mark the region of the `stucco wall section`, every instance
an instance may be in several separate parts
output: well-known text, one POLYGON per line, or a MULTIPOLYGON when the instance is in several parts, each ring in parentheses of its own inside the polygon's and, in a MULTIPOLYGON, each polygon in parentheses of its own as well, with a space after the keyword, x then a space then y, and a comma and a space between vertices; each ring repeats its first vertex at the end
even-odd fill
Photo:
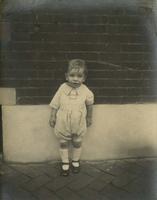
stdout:
MULTIPOLYGON (((156 123, 157 117, 157 104, 131 104, 127 105, 95 105, 93 115, 93 125, 89 128, 84 140, 83 147, 82 159, 89 160, 105 159, 146 156, 157 156, 157 127, 156 123)), ((3 130, 4 158, 6 161, 19 162, 40 162, 59 159, 58 147, 58 143, 52 129, 50 128, 48 123, 50 114, 50 109, 48 105, 38 106, 2 106, 3 122, 3 130)))

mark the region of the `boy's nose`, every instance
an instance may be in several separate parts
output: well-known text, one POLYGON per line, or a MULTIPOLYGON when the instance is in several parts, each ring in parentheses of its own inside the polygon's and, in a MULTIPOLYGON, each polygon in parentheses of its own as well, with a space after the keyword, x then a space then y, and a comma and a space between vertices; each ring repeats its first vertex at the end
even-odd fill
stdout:
POLYGON ((78 80, 78 77, 76 76, 74 76, 74 80, 78 80))

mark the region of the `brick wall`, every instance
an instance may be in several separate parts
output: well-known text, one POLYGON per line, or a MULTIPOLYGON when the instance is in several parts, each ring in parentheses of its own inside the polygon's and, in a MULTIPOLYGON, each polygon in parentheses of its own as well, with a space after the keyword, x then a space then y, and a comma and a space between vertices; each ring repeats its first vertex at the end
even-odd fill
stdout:
POLYGON ((131 10, 124 8, 108 9, 99 12, 76 12, 74 13, 33 10, 25 12, 16 12, 4 15, 1 23, 2 31, 2 44, 1 53, 2 63, 0 82, 0 87, 15 87, 17 92, 17 104, 48 104, 57 88, 64 80, 64 73, 69 59, 76 58, 86 59, 89 71, 88 78, 86 83, 93 91, 95 95, 95 103, 116 103, 120 104, 127 103, 142 103, 156 101, 157 96, 153 89, 153 83, 152 78, 156 72, 153 68, 152 63, 152 47, 145 20, 146 18, 145 14, 141 13, 139 9, 131 10))

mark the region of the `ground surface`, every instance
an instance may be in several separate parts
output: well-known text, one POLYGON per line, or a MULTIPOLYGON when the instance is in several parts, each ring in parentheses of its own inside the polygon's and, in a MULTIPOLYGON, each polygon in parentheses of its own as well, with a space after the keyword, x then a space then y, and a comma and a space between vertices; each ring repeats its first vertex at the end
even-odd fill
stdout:
POLYGON ((74 174, 70 173, 69 177, 61 177, 59 173, 59 163, 55 162, 40 164, 8 164, 1 161, 0 189, 0 199, 3 200, 74 200, 142 200, 157 200, 157 159, 153 158, 149 159, 130 159, 116 160, 93 162, 89 162, 81 161, 81 172, 78 174, 74 174))

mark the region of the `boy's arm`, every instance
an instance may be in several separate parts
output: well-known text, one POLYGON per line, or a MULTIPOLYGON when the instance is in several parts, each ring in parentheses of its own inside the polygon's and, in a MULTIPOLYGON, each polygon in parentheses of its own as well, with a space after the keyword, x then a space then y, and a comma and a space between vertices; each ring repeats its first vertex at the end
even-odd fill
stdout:
POLYGON ((64 88, 64 84, 62 84, 57 91, 54 96, 50 103, 51 104, 49 104, 52 109, 51 108, 51 113, 49 123, 51 127, 54 127, 56 123, 56 114, 60 106, 60 96, 62 92, 62 91, 64 88))
POLYGON ((53 108, 52 108, 49 122, 50 126, 54 128, 56 121, 56 117, 57 109, 53 108))
POLYGON ((86 105, 87 110, 87 114, 86 118, 87 122, 87 127, 89 127, 92 123, 92 117, 93 109, 93 105, 92 104, 90 105, 86 105))

